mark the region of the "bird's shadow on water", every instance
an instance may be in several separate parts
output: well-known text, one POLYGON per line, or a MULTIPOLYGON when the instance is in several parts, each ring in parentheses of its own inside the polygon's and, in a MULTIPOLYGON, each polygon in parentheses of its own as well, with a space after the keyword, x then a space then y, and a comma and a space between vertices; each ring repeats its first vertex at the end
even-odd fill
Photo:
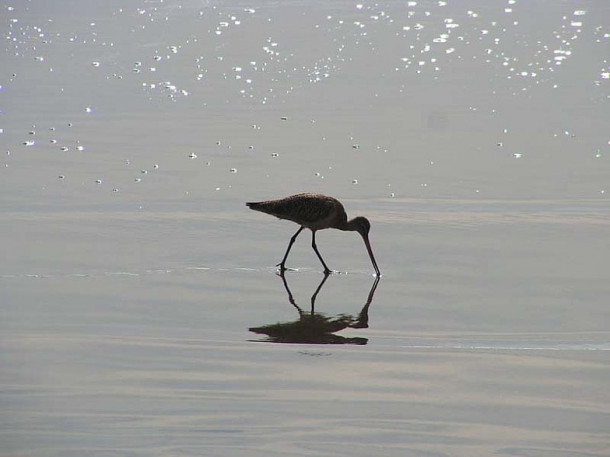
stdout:
POLYGON ((262 335, 267 335, 264 339, 252 341, 279 343, 306 344, 349 344, 364 345, 368 343, 368 339, 361 337, 345 337, 334 334, 340 331, 349 328, 359 329, 368 328, 368 314, 380 277, 376 277, 363 307, 357 315, 347 314, 340 314, 331 316, 315 311, 315 303, 319 293, 330 275, 326 273, 311 297, 311 305, 309 311, 300 307, 295 301, 285 276, 283 273, 278 273, 286 290, 290 304, 296 308, 299 316, 298 320, 271 324, 258 327, 250 327, 249 331, 262 335))

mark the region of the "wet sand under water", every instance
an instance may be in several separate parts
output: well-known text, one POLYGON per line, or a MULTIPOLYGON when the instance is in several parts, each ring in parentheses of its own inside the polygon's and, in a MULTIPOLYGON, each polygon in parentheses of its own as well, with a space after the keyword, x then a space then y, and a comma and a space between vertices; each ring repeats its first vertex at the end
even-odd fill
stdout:
POLYGON ((13 214, 13 232, 22 234, 13 244, 12 274, 3 274, 2 367, 2 440, 13 455, 208 455, 396 455, 605 455, 608 443, 608 344, 603 296, 609 287, 600 271, 606 261, 601 247, 585 240, 608 229, 593 204, 570 222, 569 211, 529 208, 529 222, 496 223, 497 214, 462 202, 459 212, 441 211, 413 218, 411 233, 405 236, 396 217, 380 218, 371 237, 384 275, 376 285, 365 249, 358 235, 321 231, 317 244, 332 266, 357 265, 358 269, 324 277, 306 238, 297 242, 289 259, 296 271, 286 271, 284 284, 272 265, 282 253, 293 226, 242 212, 240 202, 234 202, 234 217, 184 212, 127 214, 113 211, 54 215, 13 214), (71 237, 72 251, 61 253, 67 243, 51 243, 44 257, 62 260, 32 271, 19 266, 18 254, 27 251, 20 243, 41 237, 43 231, 66 237, 75 218, 82 238, 99 237, 96 244, 71 237), (193 243, 171 236, 205 224, 209 240, 193 243), (321 319, 312 327, 302 326, 312 315, 311 298, 316 292, 313 311, 321 319), (530 241, 515 249, 511 242, 498 242, 513 236, 530 241), (317 331, 330 321, 346 323, 325 333, 317 331), (147 245, 137 263, 129 247, 147 245), (525 249, 535 253, 535 260, 523 262, 525 249), (474 227, 447 226, 446 218, 474 227), (241 237, 246 225, 253 226, 248 239, 241 237), (539 266, 553 264, 555 271, 545 271, 539 266), (201 257, 217 262, 195 263, 201 257), (260 327, 277 331, 267 336, 260 327), (156 268, 140 269, 139 262, 156 268), (406 256, 392 255, 403 248, 406 256), (153 219, 156 231, 147 230, 153 219), (165 259, 162 267, 152 259, 165 259))

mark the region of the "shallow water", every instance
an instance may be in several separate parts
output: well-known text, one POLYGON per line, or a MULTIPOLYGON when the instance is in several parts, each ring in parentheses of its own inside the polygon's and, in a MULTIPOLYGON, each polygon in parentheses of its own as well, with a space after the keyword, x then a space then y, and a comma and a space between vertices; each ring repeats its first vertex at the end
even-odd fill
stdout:
POLYGON ((0 57, 0 311, 0 456, 82 455, 331 456, 606 456, 610 447, 608 298, 610 291, 608 176, 609 9, 604 1, 389 2, 385 4, 341 2, 151 2, 88 4, 66 1, 1 2, 4 45, 0 57), (371 242, 383 276, 377 285, 364 245, 357 234, 323 230, 317 237, 318 248, 335 273, 325 279, 305 231, 292 249, 284 282, 274 271, 296 226, 247 209, 243 202, 286 196, 305 190, 339 197, 350 215, 366 215, 372 221, 371 242))

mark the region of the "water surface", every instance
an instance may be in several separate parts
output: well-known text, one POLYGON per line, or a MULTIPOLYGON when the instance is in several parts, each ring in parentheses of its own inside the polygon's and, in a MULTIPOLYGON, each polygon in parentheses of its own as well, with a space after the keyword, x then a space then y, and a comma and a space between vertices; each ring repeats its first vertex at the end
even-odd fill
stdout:
POLYGON ((610 447, 608 298, 610 291, 608 177, 609 13, 606 2, 501 1, 473 2, 220 2, 178 1, 89 4, 65 0, 54 2, 0 2, 4 43, 0 55, 0 367, 0 454, 10 456, 190 456, 605 456, 610 447), (371 242, 383 276, 377 285, 362 240, 357 234, 326 230, 317 236, 318 247, 335 274, 325 279, 305 231, 292 249, 284 282, 274 270, 297 226, 248 210, 243 202, 284 196, 303 191, 323 192, 341 199, 350 215, 366 215, 372 221, 371 242))

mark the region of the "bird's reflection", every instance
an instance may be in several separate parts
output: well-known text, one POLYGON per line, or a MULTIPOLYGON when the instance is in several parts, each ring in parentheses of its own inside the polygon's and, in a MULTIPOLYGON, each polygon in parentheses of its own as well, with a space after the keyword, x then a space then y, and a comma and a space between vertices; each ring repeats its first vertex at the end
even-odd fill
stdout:
POLYGON ((318 295, 330 275, 326 273, 311 298, 311 307, 309 311, 303 310, 295 301, 284 274, 278 273, 281 278, 288 295, 288 300, 297 310, 299 314, 299 319, 295 321, 271 324, 259 327, 253 327, 249 329, 251 332, 268 336, 262 341, 280 343, 327 344, 352 344, 363 345, 367 343, 369 339, 360 337, 345 337, 334 334, 346 328, 368 328, 368 311, 374 296, 375 291, 380 279, 378 275, 375 279, 364 306, 357 315, 341 314, 333 316, 329 316, 322 313, 315 312, 315 302, 318 295))

